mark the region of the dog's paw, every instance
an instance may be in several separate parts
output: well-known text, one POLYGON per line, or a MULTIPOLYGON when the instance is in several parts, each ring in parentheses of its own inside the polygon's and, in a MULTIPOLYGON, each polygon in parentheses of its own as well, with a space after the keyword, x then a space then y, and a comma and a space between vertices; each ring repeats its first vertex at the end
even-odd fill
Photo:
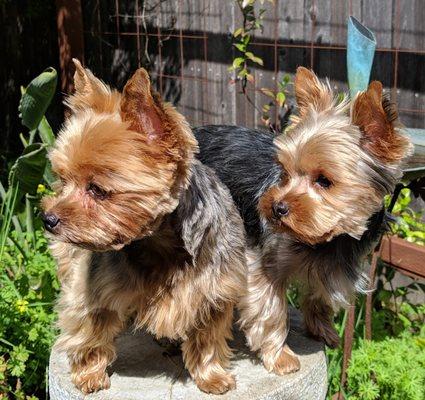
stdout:
POLYGON ((279 355, 276 357, 270 358, 263 354, 263 360, 265 368, 270 372, 272 372, 278 375, 284 375, 296 372, 300 369, 300 362, 298 356, 289 348, 286 344, 280 351, 279 355))
POLYGON ((223 394, 230 390, 235 389, 236 385, 235 377, 229 373, 222 373, 214 372, 206 379, 199 379, 201 378, 196 379, 196 383, 199 389, 204 392, 214 394, 223 394))
POLYGON ((81 371, 77 373, 73 373, 72 380, 75 385, 82 393, 87 394, 98 391, 104 389, 108 389, 110 386, 110 379, 108 375, 105 371, 91 372, 87 372, 81 371))

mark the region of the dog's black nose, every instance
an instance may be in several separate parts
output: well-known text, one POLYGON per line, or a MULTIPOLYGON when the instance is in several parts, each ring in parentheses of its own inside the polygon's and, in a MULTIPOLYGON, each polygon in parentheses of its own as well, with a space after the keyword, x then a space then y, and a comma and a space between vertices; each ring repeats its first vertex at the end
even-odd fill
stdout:
POLYGON ((60 220, 55 214, 49 213, 41 213, 40 215, 45 227, 48 231, 52 232, 55 227, 59 224, 60 220))
POLYGON ((289 208, 287 204, 288 203, 283 202, 273 203, 272 209, 273 213, 276 218, 280 218, 287 215, 289 212, 289 208))

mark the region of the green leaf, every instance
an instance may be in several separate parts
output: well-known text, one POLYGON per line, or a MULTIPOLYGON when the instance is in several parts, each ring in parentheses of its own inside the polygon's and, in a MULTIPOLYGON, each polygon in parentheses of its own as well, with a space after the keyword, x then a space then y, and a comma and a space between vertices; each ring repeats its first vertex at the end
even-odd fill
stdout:
POLYGON ((289 83, 291 79, 290 75, 286 74, 285 74, 282 79, 282 83, 287 84, 289 83))
POLYGON ((237 43, 233 45, 240 51, 243 52, 245 52, 246 48, 246 45, 242 43, 237 43))
POLYGON ((29 352, 22 344, 18 344, 20 345, 14 347, 11 353, 11 357, 8 367, 12 376, 18 377, 22 376, 26 368, 26 362, 29 357, 29 352))
POLYGON ((28 129, 33 130, 37 128, 45 113, 54 95, 57 84, 57 71, 53 68, 49 67, 37 77, 32 80, 22 95, 19 106, 19 110, 23 125, 25 125, 28 129))
POLYGON ((241 66, 241 65, 244 61, 244 58, 242 57, 238 57, 233 60, 233 64, 232 65, 233 69, 236 69, 241 66))
POLYGON ((238 74, 239 77, 244 78, 247 74, 248 76, 248 72, 245 68, 241 70, 238 74))
POLYGON ((42 180, 46 165, 47 160, 46 155, 47 155, 46 146, 40 143, 36 143, 26 147, 22 155, 16 160, 9 173, 9 186, 12 187, 18 184, 19 186, 19 191, 17 203, 23 195, 27 193, 35 195, 37 190, 38 185, 42 180))
POLYGON ((241 27, 241 28, 236 29, 233 34, 234 37, 238 37, 238 36, 243 34, 244 32, 244 28, 241 27))
POLYGON ((276 100, 280 107, 283 107, 284 103, 285 103, 286 97, 284 93, 282 92, 278 92, 276 96, 276 100))
POLYGON ((43 176, 44 181, 47 183, 50 188, 52 188, 52 186, 57 179, 56 178, 53 173, 51 168, 51 164, 49 160, 47 160, 45 170, 43 176))
POLYGON ((263 60, 259 57, 255 57, 251 60, 254 62, 262 66, 264 65, 264 64, 263 60))
POLYGON ((41 140, 44 144, 50 147, 53 146, 53 145, 55 141, 55 137, 52 129, 46 118, 43 116, 38 127, 38 133, 41 140))
POLYGON ((282 91, 284 91, 290 82, 291 77, 287 74, 285 74, 282 78, 280 82, 278 84, 282 91))
POLYGON ((254 62, 263 66, 263 60, 261 58, 257 57, 251 52, 246 52, 245 55, 247 58, 254 62))

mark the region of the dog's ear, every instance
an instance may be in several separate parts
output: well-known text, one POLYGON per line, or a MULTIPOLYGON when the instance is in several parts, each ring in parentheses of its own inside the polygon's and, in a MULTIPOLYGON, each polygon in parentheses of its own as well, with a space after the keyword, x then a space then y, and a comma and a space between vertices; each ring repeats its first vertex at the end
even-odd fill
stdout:
POLYGON ((124 121, 130 122, 130 129, 146 134, 150 141, 151 140, 162 136, 164 132, 164 125, 166 117, 161 105, 161 101, 158 94, 152 91, 149 75, 145 69, 139 68, 125 85, 122 95, 121 104, 121 114, 124 121))
POLYGON ((89 108, 91 108, 99 112, 113 112, 116 104, 117 93, 111 91, 109 87, 96 77, 94 75, 90 70, 83 67, 78 59, 73 58, 73 62, 76 69, 74 75, 74 80, 75 92, 66 101, 67 105, 74 111, 79 109, 83 110, 89 108))
POLYGON ((361 141, 361 146, 368 152, 382 162, 389 164, 397 164, 408 155, 411 149, 410 141, 406 137, 399 133, 398 115, 395 107, 383 93, 382 83, 373 80, 370 84, 367 90, 358 94, 353 102, 351 110, 351 119, 353 124, 359 127, 362 134, 361 141))
POLYGON ((93 73, 88 69, 84 68, 78 59, 74 58, 72 60, 75 66, 74 81, 75 91, 81 95, 87 94, 101 90, 104 85, 99 79, 95 77, 93 73))
POLYGON ((318 112, 328 110, 333 104, 333 93, 329 85, 322 83, 312 71, 304 67, 298 67, 296 72, 294 84, 296 100, 299 108, 299 113, 302 118, 309 109, 313 109, 318 112))

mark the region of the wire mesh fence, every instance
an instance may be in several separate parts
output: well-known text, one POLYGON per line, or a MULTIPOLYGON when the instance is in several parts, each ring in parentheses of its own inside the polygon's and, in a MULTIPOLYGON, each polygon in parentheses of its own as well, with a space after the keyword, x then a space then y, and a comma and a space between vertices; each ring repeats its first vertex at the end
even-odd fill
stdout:
MULTIPOLYGON (((193 125, 224 123, 251 126, 262 126, 260 108, 269 101, 259 89, 265 87, 273 89, 284 74, 293 75, 297 66, 301 65, 313 68, 320 77, 328 76, 335 91, 347 91, 346 52, 347 17, 351 14, 376 33, 377 47, 371 78, 381 80, 386 90, 398 105, 402 121, 408 127, 425 128, 425 8, 422 0, 277 0, 261 5, 266 9, 262 31, 257 32, 251 44, 252 52, 263 59, 265 65, 253 67, 254 84, 249 87, 248 93, 242 93, 238 84, 234 82, 234 73, 227 70, 239 51, 233 47, 232 32, 242 25, 242 16, 235 1, 211 0, 86 0, 83 4, 85 63, 104 79, 120 88, 134 69, 141 65, 149 70, 156 88, 167 100, 172 101, 193 125)), ((288 104, 293 103, 292 88, 289 85, 288 104)), ((283 117, 276 112, 272 115, 275 120, 283 117)))

